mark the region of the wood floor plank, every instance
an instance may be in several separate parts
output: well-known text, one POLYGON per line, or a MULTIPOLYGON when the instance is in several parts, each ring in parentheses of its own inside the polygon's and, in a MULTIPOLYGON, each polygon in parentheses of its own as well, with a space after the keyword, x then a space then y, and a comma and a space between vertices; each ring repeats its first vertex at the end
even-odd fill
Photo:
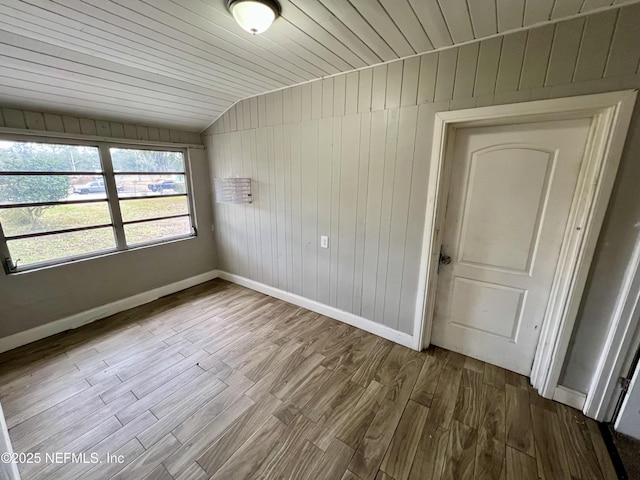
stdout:
POLYGON ((162 460, 178 449, 181 443, 170 434, 168 434, 119 472, 113 476, 113 480, 129 480, 135 478, 143 478, 154 470, 157 466, 161 464, 162 460))
POLYGON ((400 480, 475 479, 612 480, 617 478, 596 423, 577 411, 540 397, 523 376, 435 346, 419 353, 295 305, 217 279, 79 328, 0 355, 0 394, 12 423, 11 434, 15 450, 34 453, 65 451, 123 455, 124 463, 93 464, 77 463, 20 465, 23 480, 124 478, 158 480, 194 480, 240 478, 315 480, 400 480))
POLYGON ((192 464, 175 477, 174 476, 174 480, 207 480, 209 477, 205 471, 196 463, 192 463, 192 464))
POLYGON ((506 381, 506 371, 501 368, 491 364, 485 363, 484 370, 484 382, 487 384, 499 389, 504 389, 506 381))
POLYGON ((514 448, 507 446, 506 453, 506 480, 538 480, 538 475, 536 461, 535 459, 514 448))
POLYGON ((371 381, 366 389, 358 401, 352 413, 341 426, 340 430, 336 433, 336 437, 354 450, 357 448, 381 405, 387 391, 387 387, 375 381, 371 381))
POLYGON ((437 385, 445 363, 432 356, 427 356, 410 398, 415 401, 429 407, 431 406, 437 385))
POLYGON ((531 457, 535 457, 535 450, 531 420, 531 414, 529 404, 528 392, 510 384, 506 384, 506 441, 507 445, 520 451, 531 457))
MULTIPOLYGON (((254 383, 245 378, 239 380, 231 383, 219 394, 215 396, 176 427, 171 432, 180 442, 184 444, 224 411, 229 407, 242 401, 247 398, 244 394, 249 387, 254 383)), ((250 400, 250 404, 255 403, 250 400)))
POLYGON ((315 467, 310 471, 309 478, 320 480, 341 480, 355 452, 354 449, 345 444, 336 438, 334 438, 329 445, 321 459, 317 462, 315 467))
MULTIPOLYGON (((287 427, 275 417, 269 416, 265 423, 259 428, 247 440, 213 475, 210 480, 237 480, 249 478, 256 473, 265 459, 287 427)), ((210 474, 211 470, 204 469, 210 474)))
POLYGON ((483 375, 475 370, 464 368, 462 371, 461 383, 459 389, 453 414, 453 418, 477 430, 483 415, 483 375))
POLYGON ((366 388, 375 377, 381 364, 387 357, 394 344, 384 339, 378 338, 376 344, 369 350, 367 358, 360 365, 350 380, 366 388))
POLYGON ((380 469, 388 474, 396 480, 405 480, 408 478, 418 445, 429 411, 427 407, 416 402, 409 400, 381 465, 380 469))
POLYGON ((245 414, 254 403, 249 397, 241 395, 236 401, 223 410, 209 422, 205 424, 192 436, 182 441, 182 445, 170 456, 164 459, 163 463, 169 472, 175 476, 187 468, 190 464, 194 462, 214 443, 240 418, 245 414))
POLYGON ((391 384, 402 366, 413 354, 411 350, 405 347, 398 345, 393 345, 393 346, 386 358, 381 364, 374 377, 374 379, 380 383, 387 385, 391 384))
POLYGON ((260 428, 271 416, 271 414, 283 403, 278 399, 270 395, 266 395, 246 413, 228 430, 216 441, 211 443, 209 447, 197 460, 198 464, 211 476, 220 469, 229 459, 250 437, 254 432, 260 428))
POLYGON ((449 430, 446 430, 436 425, 429 424, 427 420, 420 440, 409 477, 410 480, 437 479, 441 478, 448 452, 449 436, 449 430))
POLYGON ((546 409, 535 405, 531 405, 532 422, 536 448, 536 457, 538 465, 538 473, 541 478, 545 480, 571 480, 564 444, 559 429, 559 419, 557 414, 546 409))
POLYGON ((599 430, 598 424, 593 419, 585 418, 594 450, 599 461, 599 465, 604 478, 604 480, 616 480, 618 476, 612 463, 605 443, 599 430))
POLYGON ((439 427, 447 431, 452 420, 462 376, 462 370, 446 365, 442 373, 439 378, 438 384, 434 393, 433 399, 429 413, 429 418, 428 423, 433 427, 439 427))
POLYGON ((561 420, 559 425, 567 455, 567 461, 571 475, 577 478, 589 480, 602 480, 603 476, 602 472, 598 464, 598 460, 590 438, 589 431, 583 416, 577 411, 565 405, 558 405, 557 410, 558 418, 561 420))
POLYGON ((340 392, 327 407, 314 428, 307 438, 319 448, 325 452, 334 438, 340 435, 348 421, 354 414, 354 410, 363 393, 364 389, 359 385, 349 381, 340 392))
POLYGON ((307 433, 314 427, 314 423, 302 415, 298 415, 295 420, 286 426, 283 433, 277 441, 265 459, 260 465, 256 473, 252 474, 252 478, 268 479, 280 477, 290 464, 304 445, 307 433))
POLYGON ((453 420, 449 434, 449 444, 442 477, 445 480, 472 480, 474 476, 476 449, 477 430, 461 422, 453 420))

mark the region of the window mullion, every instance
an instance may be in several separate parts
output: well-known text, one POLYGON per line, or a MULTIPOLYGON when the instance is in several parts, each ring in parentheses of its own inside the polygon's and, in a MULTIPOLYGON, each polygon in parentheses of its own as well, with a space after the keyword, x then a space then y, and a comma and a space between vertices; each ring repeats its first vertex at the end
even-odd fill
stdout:
POLYGON ((126 250, 126 242, 123 223, 114 171, 109 146, 106 144, 100 144, 99 148, 103 167, 105 186, 109 206, 116 238, 117 250, 126 250))

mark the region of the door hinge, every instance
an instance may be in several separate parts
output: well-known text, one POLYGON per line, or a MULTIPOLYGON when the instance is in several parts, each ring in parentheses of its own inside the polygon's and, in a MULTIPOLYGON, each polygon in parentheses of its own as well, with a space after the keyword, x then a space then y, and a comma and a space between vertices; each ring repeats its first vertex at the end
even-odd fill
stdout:
POLYGON ((619 377, 618 382, 618 383, 621 388, 623 392, 627 392, 629 388, 630 384, 630 379, 625 377, 619 377))

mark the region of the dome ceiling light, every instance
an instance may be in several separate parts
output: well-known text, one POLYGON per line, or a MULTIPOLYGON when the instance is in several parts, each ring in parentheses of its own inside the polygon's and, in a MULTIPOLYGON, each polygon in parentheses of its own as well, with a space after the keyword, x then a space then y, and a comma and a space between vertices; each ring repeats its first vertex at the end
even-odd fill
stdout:
POLYGON ((274 0, 228 0, 228 7, 233 16, 241 28, 254 35, 262 33, 266 31, 280 14, 280 5, 274 0))

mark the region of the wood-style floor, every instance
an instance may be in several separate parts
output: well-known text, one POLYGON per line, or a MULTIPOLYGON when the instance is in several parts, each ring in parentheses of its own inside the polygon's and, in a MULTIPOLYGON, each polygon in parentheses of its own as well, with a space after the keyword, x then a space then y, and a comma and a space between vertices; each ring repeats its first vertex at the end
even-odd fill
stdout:
POLYGON ((499 368, 437 348, 418 353, 336 321, 246 289, 217 280, 78 329, 0 355, 0 393, 15 451, 42 454, 41 462, 20 464, 23 479, 134 479, 178 480, 263 478, 268 479, 404 480, 455 479, 526 480, 617 479, 596 424, 575 410, 539 397, 528 385, 527 379, 499 368), (86 462, 58 459, 61 463, 45 462, 45 452, 87 453, 86 462), (120 456, 121 462, 106 463, 106 454, 120 456), (94 465, 93 453, 104 463, 94 465))

